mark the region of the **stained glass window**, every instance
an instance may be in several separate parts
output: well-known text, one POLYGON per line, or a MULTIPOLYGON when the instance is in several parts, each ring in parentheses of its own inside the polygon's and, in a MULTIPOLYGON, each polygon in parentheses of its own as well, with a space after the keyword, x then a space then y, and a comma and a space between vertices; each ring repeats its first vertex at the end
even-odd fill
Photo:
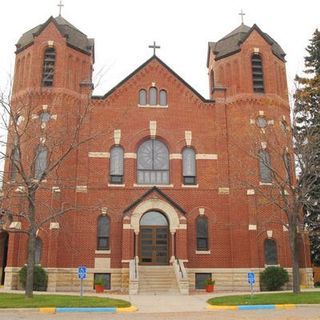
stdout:
POLYGON ((191 185, 196 184, 196 164, 195 153, 193 149, 188 147, 184 149, 182 153, 183 163, 183 183, 187 185, 191 185))
POLYGON ((160 102, 160 106, 167 106, 167 93, 166 91, 162 89, 163 90, 160 90, 159 94, 160 102))
POLYGON ((36 153, 35 164, 35 179, 37 179, 39 180, 44 172, 47 168, 48 149, 44 146, 40 145, 42 146, 39 146, 36 153))
POLYGON ((278 264, 278 260, 277 249, 276 241, 272 239, 266 239, 264 243, 265 265, 276 265, 278 264))
POLYGON ((97 235, 97 250, 109 250, 109 243, 110 225, 110 221, 108 217, 106 216, 101 216, 98 218, 97 235))
POLYGON ((149 90, 149 104, 152 105, 157 105, 157 96, 158 92, 157 88, 153 87, 152 86, 149 90))
POLYGON ((111 149, 110 154, 110 181, 111 183, 120 184, 123 182, 123 178, 124 164, 123 166, 124 153, 123 148, 119 146, 116 146, 111 149))
POLYGON ((147 103, 147 94, 146 90, 142 89, 139 92, 139 105, 146 105, 147 103))
POLYGON ((207 251, 208 249, 208 222, 207 218, 203 217, 198 217, 196 220, 197 241, 197 250, 200 251, 207 251))
POLYGON ((270 154, 265 150, 260 150, 259 153, 259 160, 260 178, 260 182, 265 183, 272 183, 272 172, 271 165, 270 154))

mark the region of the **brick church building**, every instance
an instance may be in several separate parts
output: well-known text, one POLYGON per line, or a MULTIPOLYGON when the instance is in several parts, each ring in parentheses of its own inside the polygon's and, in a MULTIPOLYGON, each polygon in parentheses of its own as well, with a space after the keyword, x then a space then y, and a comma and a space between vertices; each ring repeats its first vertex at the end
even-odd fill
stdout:
MULTIPOLYGON (((34 144, 29 143, 16 153, 14 139, 9 135, 8 159, 5 165, 4 193, 13 191, 18 195, 10 200, 13 207, 23 206, 23 183, 13 163, 15 157, 33 154, 33 177, 36 183, 55 158, 50 148, 50 134, 79 128, 79 139, 88 137, 87 141, 72 151, 41 183, 35 204, 39 213, 38 218, 51 217, 37 229, 36 262, 48 271, 48 291, 78 290, 77 266, 87 266, 88 274, 84 283, 88 291, 93 289, 94 279, 102 279, 107 290, 135 293, 162 292, 175 292, 186 293, 203 288, 204 280, 209 277, 215 278, 217 290, 248 290, 247 271, 254 271, 257 276, 267 265, 279 265, 290 270, 291 262, 287 228, 281 211, 276 204, 266 200, 261 191, 269 194, 275 187, 273 172, 269 166, 276 167, 282 176, 286 175, 275 155, 278 150, 292 150, 290 131, 290 114, 287 90, 284 52, 278 43, 256 25, 249 27, 243 24, 217 42, 209 42, 207 56, 209 99, 203 97, 155 54, 102 97, 93 94, 92 77, 94 58, 94 42, 60 15, 24 33, 17 43, 12 105, 19 115, 18 130, 30 122, 34 144), (76 116, 80 107, 90 106, 90 111, 80 126, 76 116), (26 101, 33 109, 26 114, 18 101, 26 101), (51 213, 67 207, 72 208, 62 215, 51 213), (281 147, 273 149, 275 135, 281 147)), ((19 288, 18 271, 27 261, 27 237, 24 233, 3 231, 0 235, 0 254, 1 280, 6 288, 19 288)), ((303 284, 310 285, 312 281, 307 235, 300 233, 300 265, 303 284)), ((23 218, 15 217, 9 227, 22 232, 25 223, 23 218)))

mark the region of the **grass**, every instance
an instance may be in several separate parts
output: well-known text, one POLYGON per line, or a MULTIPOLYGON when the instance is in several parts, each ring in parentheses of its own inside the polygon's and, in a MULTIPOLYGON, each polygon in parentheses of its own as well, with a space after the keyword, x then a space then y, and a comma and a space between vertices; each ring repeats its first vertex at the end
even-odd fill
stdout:
POLYGON ((208 300, 208 303, 212 305, 226 305, 230 306, 235 305, 249 305, 272 304, 320 304, 320 292, 304 292, 299 294, 287 293, 279 293, 259 294, 255 294, 251 299, 251 295, 245 295, 227 296, 212 298, 208 300))
POLYGON ((31 299, 25 298, 24 294, 0 293, 0 308, 28 308, 51 307, 117 307, 121 308, 125 307, 129 307, 132 305, 130 303, 124 300, 108 298, 98 297, 85 297, 62 295, 36 295, 31 299))

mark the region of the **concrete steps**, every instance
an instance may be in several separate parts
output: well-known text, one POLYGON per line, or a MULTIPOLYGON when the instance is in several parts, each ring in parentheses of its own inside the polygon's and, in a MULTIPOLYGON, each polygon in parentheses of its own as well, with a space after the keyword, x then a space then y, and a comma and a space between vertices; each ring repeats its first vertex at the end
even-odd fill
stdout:
POLYGON ((179 294, 179 290, 173 266, 139 266, 139 294, 179 294))

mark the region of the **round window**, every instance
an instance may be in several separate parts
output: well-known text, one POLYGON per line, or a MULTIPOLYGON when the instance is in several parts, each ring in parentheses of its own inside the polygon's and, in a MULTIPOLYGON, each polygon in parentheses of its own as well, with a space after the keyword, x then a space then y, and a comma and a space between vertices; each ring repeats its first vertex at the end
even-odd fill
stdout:
POLYGON ((268 124, 266 119, 267 118, 261 116, 257 117, 256 121, 256 125, 260 128, 265 128, 267 125, 268 124))

